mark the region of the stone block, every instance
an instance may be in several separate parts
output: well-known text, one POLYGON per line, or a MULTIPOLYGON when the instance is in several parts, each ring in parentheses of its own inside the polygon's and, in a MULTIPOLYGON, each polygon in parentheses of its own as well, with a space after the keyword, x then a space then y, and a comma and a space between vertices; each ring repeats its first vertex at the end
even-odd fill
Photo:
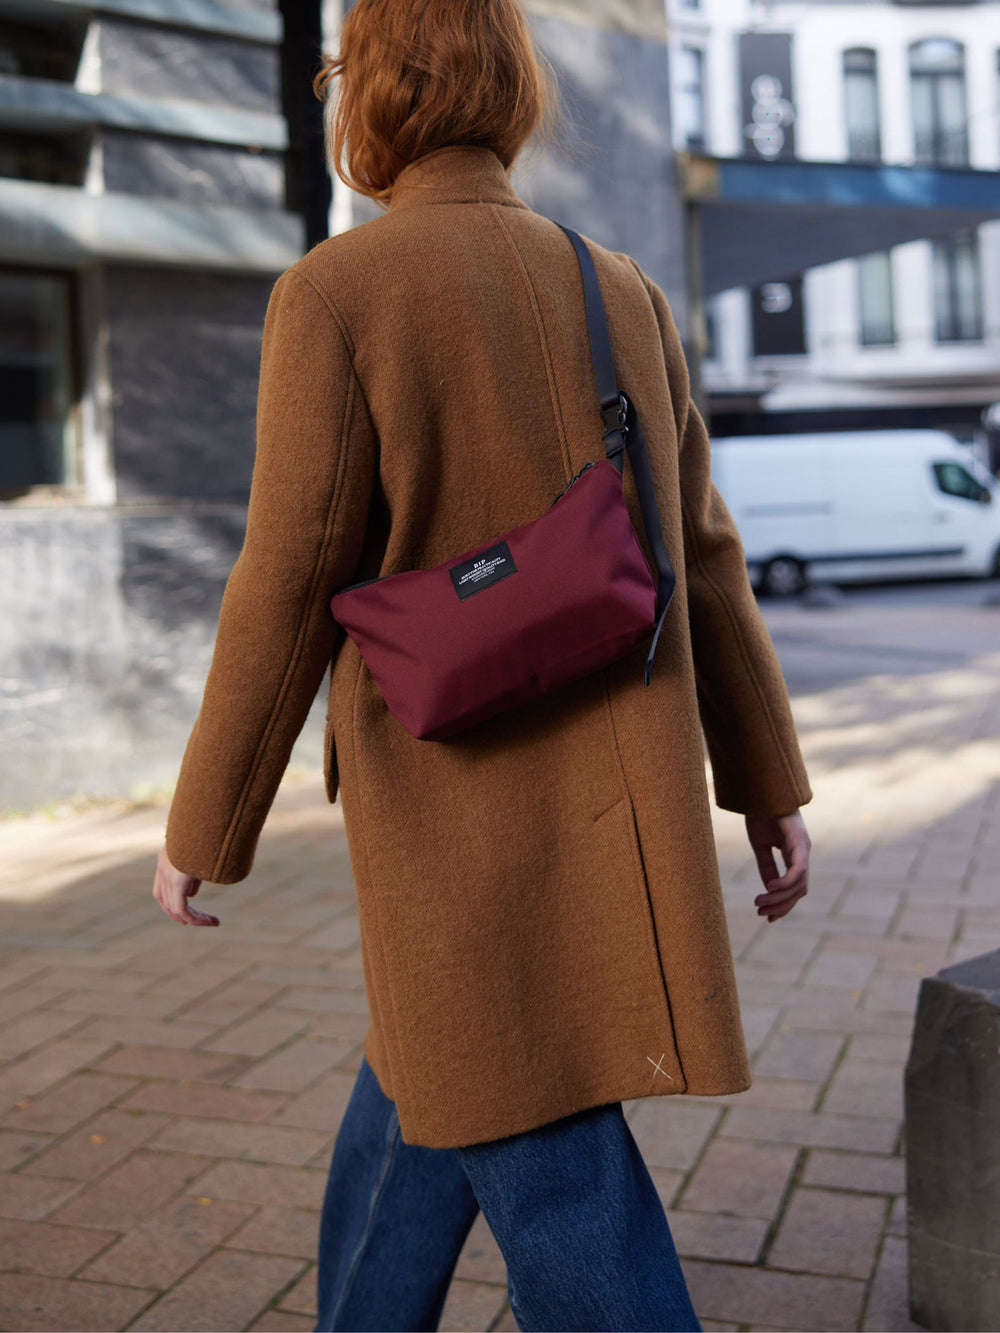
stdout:
POLYGON ((922 980, 911 1048, 904 1075, 906 1134, 910 1314, 917 1323, 939 1330, 1000 1328, 1000 1138, 995 1131, 1000 1104, 1000 949, 956 964, 922 980))

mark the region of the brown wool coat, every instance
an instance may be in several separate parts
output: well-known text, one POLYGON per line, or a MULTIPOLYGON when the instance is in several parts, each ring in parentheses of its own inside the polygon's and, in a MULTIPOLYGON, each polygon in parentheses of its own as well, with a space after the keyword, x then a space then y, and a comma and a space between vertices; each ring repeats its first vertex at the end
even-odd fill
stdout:
MULTIPOLYGON (((410 1143, 447 1148, 509 1135, 603 1102, 660 1094, 729 1094, 751 1085, 723 904, 702 743, 703 728, 719 807, 760 816, 790 812, 812 799, 779 664, 747 578, 744 553, 732 520, 710 478, 709 437, 690 396, 682 347, 665 297, 631 258, 589 241, 606 302, 620 384, 634 398, 646 431, 666 540, 678 577, 649 687, 642 682, 645 643, 612 667, 440 743, 414 739, 389 712, 353 642, 333 623, 327 599, 350 582, 442 562, 540 515, 584 461, 604 457, 577 262, 566 235, 518 197, 498 157, 485 147, 448 146, 408 166, 398 179, 386 214, 317 245, 276 281, 264 324, 254 470, 245 543, 227 584, 203 703, 185 753, 165 835, 167 855, 177 867, 214 884, 244 879, 295 739, 330 667, 326 776, 330 801, 340 792, 357 893, 370 1024, 364 1049, 410 1143)), ((630 467, 625 488, 636 529, 645 543, 630 467)))

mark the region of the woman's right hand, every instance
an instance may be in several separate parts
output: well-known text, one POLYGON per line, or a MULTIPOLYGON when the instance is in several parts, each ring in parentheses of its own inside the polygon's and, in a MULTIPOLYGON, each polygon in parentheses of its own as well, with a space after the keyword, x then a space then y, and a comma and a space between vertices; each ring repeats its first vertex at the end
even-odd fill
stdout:
POLYGON ((790 912, 795 903, 808 892, 809 857, 811 842, 800 809, 775 817, 745 816, 746 827, 761 878, 766 890, 755 899, 759 916, 767 916, 769 923, 790 912), (784 873, 779 872, 773 852, 776 847, 780 851, 785 867, 784 873))

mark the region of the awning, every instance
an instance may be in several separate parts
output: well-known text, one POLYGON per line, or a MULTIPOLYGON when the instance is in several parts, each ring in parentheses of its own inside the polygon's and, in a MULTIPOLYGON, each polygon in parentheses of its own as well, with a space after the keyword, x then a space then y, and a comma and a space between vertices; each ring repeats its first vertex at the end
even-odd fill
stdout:
POLYGON ((810 267, 887 248, 915 239, 946 236, 1000 217, 1000 172, 945 166, 903 166, 838 162, 775 161, 747 158, 723 158, 681 153, 677 157, 682 191, 698 233, 702 294, 794 276, 810 267))

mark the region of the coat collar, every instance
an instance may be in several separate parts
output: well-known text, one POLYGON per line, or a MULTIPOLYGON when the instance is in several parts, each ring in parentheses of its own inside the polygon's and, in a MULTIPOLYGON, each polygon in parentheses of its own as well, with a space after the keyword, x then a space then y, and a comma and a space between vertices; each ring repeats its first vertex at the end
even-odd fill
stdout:
POLYGON ((389 202, 389 212, 417 205, 439 203, 488 202, 523 208, 529 207, 516 193, 500 158, 491 148, 474 145, 448 145, 425 154, 409 164, 396 176, 389 202))

